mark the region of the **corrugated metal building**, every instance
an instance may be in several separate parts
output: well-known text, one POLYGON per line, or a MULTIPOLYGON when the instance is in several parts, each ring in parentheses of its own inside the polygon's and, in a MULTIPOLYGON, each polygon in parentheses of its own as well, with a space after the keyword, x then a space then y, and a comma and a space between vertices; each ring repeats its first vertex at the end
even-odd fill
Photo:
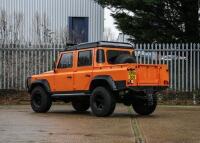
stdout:
POLYGON ((104 9, 93 0, 0 0, 0 41, 7 42, 17 43, 28 42, 34 43, 35 42, 48 43, 57 42, 72 41, 77 43, 90 41, 89 42, 100 40, 104 39, 103 38, 104 24, 104 9))

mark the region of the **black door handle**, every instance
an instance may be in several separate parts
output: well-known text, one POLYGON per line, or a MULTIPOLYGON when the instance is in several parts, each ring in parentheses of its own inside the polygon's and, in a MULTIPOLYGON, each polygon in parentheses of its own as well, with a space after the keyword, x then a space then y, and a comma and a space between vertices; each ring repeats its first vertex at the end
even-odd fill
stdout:
POLYGON ((72 76, 67 76, 68 79, 72 79, 72 76))
POLYGON ((90 74, 86 74, 85 77, 91 77, 91 75, 90 74))

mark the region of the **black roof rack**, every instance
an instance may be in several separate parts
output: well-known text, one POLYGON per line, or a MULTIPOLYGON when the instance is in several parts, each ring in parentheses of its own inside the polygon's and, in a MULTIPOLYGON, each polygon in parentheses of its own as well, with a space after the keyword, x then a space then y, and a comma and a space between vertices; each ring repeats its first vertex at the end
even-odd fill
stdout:
POLYGON ((107 47, 116 48, 120 48, 133 49, 133 47, 130 43, 118 42, 101 41, 99 41, 97 42, 85 43, 84 43, 77 45, 76 45, 69 47, 68 47, 64 50, 67 51, 77 50, 90 48, 101 47, 107 47))

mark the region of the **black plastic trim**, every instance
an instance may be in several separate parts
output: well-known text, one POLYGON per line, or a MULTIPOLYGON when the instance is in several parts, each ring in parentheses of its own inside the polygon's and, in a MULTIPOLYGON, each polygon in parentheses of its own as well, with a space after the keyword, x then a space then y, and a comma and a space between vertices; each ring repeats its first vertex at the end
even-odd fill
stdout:
POLYGON ((51 97, 72 97, 85 96, 91 96, 91 94, 83 93, 79 93, 76 92, 72 93, 63 93, 55 94, 57 93, 51 94, 51 97))
POLYGON ((126 85, 126 80, 123 80, 119 81, 115 81, 116 88, 119 90, 122 90, 127 88, 126 85))
POLYGON ((112 90, 115 91, 117 90, 117 88, 114 81, 113 81, 112 77, 111 77, 108 75, 102 75, 98 76, 94 77, 95 78, 91 81, 90 90, 93 83, 94 82, 101 80, 105 80, 109 85, 112 90))
POLYGON ((50 93, 52 94, 76 94, 80 93, 84 94, 88 94, 91 93, 87 90, 78 90, 80 91, 76 90, 78 91, 58 91, 50 93))
POLYGON ((51 89, 49 83, 46 79, 39 79, 41 80, 37 80, 31 83, 30 87, 28 89, 29 94, 30 93, 34 87, 38 85, 38 86, 42 86, 45 90, 46 92, 51 93, 51 89))
POLYGON ((142 91, 147 92, 145 93, 157 91, 158 92, 164 90, 165 90, 170 87, 166 86, 136 86, 134 87, 128 87, 128 89, 136 91, 142 91))
POLYGON ((65 51, 70 51, 84 49, 90 48, 103 47, 118 48, 132 49, 134 48, 130 43, 118 42, 101 41, 100 41, 96 42, 88 43, 84 43, 70 47, 66 48, 65 51))

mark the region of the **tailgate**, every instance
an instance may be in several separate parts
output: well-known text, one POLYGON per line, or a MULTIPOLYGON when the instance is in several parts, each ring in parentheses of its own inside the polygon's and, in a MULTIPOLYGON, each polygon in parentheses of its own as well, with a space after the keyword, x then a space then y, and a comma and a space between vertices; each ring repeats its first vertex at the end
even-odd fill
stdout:
POLYGON ((166 65, 138 65, 136 69, 137 75, 137 85, 149 86, 153 86, 155 85, 162 86, 168 84, 169 79, 168 78, 168 70, 166 65))

